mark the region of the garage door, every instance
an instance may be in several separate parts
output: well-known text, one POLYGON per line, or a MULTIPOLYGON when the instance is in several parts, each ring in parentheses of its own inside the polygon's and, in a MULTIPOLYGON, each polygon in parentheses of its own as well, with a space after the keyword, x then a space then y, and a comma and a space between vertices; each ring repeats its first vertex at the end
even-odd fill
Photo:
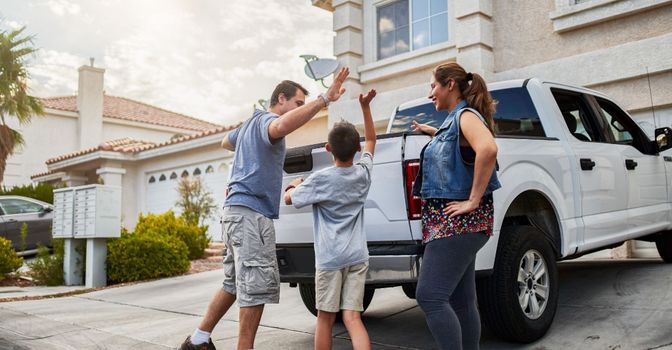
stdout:
POLYGON ((228 161, 216 162, 200 164, 191 166, 146 174, 146 203, 143 212, 159 214, 172 210, 179 215, 180 211, 175 205, 179 198, 177 189, 180 178, 187 177, 192 178, 196 176, 201 178, 207 191, 211 193, 215 201, 217 207, 213 216, 207 220, 204 224, 209 226, 207 233, 212 241, 222 241, 220 219, 222 212, 221 208, 224 202, 230 166, 228 161))

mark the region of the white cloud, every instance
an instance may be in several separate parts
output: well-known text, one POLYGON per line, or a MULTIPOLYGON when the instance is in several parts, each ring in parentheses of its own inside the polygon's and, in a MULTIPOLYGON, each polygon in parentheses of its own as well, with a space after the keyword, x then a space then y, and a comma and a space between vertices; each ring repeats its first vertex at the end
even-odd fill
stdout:
POLYGON ((15 30, 22 28, 24 25, 16 21, 3 21, 2 23, 7 27, 10 29, 14 29, 15 30))
POLYGON ((86 62, 86 58, 64 52, 53 50, 42 50, 37 52, 36 62, 29 65, 29 71, 31 79, 30 86, 33 94, 44 97, 59 95, 69 95, 76 92, 78 83, 77 68, 86 62))
POLYGON ((52 12, 58 16, 62 16, 66 14, 74 15, 79 13, 81 9, 79 5, 70 1, 66 0, 47 0, 44 4, 49 7, 52 12))

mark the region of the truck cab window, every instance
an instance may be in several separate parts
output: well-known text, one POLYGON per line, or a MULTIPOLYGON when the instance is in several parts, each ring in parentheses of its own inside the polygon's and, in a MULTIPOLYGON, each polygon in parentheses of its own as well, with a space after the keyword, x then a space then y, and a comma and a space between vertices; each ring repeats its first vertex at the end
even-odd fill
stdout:
POLYGON ((581 141, 588 142, 592 142, 603 141, 598 132, 595 132, 596 128, 594 123, 594 119, 591 118, 590 109, 582 94, 554 89, 552 89, 553 95, 560 109, 563 118, 569 130, 573 137, 581 141))
POLYGON ((652 153, 649 146, 650 141, 646 135, 636 123, 620 108, 612 102, 602 98, 597 97, 595 98, 602 116, 602 121, 606 126, 610 132, 609 138, 609 142, 633 146, 641 152, 647 154, 652 153))
MULTIPOLYGON (((518 87, 491 91, 492 98, 497 101, 496 111, 493 117, 495 134, 499 136, 542 137, 546 136, 545 132, 536 109, 526 88, 518 87)), ((427 124, 438 128, 448 115, 446 111, 437 112, 433 104, 428 101, 423 104, 398 110, 395 116, 389 133, 404 132, 411 132, 411 122, 415 119, 418 123, 427 124)))

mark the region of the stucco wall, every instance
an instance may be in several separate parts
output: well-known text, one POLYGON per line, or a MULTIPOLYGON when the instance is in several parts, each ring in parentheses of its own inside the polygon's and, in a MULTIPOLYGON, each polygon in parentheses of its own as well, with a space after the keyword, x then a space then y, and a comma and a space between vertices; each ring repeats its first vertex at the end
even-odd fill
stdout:
POLYGON ((326 115, 321 117, 316 117, 286 137, 286 145, 288 148, 295 147, 323 142, 326 142, 328 132, 327 125, 327 119, 326 115))
POLYGON ((555 9, 555 1, 519 0, 517 1, 493 1, 495 73, 503 71, 610 47, 657 36, 672 32, 672 6, 663 7, 562 33, 554 33, 553 22, 549 16, 555 9))
POLYGON ((48 114, 42 117, 34 117, 31 123, 20 127, 14 117, 7 118, 10 127, 18 131, 23 135, 25 143, 24 147, 8 159, 3 185, 8 187, 32 183, 29 176, 48 171, 44 161, 50 158, 74 151, 78 148, 77 119, 73 117, 65 117, 48 114))

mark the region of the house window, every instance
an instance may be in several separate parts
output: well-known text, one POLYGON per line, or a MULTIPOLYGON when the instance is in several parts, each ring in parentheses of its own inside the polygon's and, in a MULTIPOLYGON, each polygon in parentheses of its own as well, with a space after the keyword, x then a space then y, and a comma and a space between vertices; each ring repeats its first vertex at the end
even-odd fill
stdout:
POLYGON ((174 172, 172 172, 170 176, 170 180, 174 180, 177 179, 177 174, 174 172))
POLYGON ((194 176, 197 176, 201 174, 201 170, 198 168, 196 168, 193 173, 194 176))
POLYGON ((149 183, 155 183, 156 181, 155 177, 153 176, 152 175, 149 179, 149 183))
POLYGON ((164 181, 166 180, 166 176, 163 174, 162 174, 159 179, 159 181, 164 181))
POLYGON ((214 167, 213 169, 212 165, 209 165, 206 169, 206 174, 214 173, 214 167))
POLYGON ((221 163, 219 167, 218 168, 218 172, 222 173, 226 173, 228 172, 228 168, 226 164, 225 163, 221 163))
POLYGON ((419 49, 447 41, 448 37, 448 0, 400 0, 377 8, 377 21, 378 59, 383 59, 406 52, 419 49))
POLYGON ((181 174, 181 178, 187 178, 189 175, 188 171, 186 170, 184 170, 181 174))

